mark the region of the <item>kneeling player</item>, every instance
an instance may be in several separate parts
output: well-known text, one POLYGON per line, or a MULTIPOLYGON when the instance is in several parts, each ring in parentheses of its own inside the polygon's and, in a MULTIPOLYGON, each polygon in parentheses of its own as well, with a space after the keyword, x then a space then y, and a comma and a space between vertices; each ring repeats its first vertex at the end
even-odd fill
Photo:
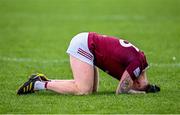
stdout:
POLYGON ((155 85, 150 85, 147 79, 146 72, 148 65, 144 53, 136 47, 127 41, 113 37, 98 34, 96 33, 90 32, 88 33, 81 33, 77 35, 72 39, 67 52, 69 54, 71 67, 74 79, 70 80, 49 80, 42 74, 36 74, 31 76, 30 79, 21 86, 18 91, 17 94, 21 95, 22 94, 34 93, 35 91, 40 90, 46 89, 54 91, 61 94, 72 94, 79 95, 90 94, 97 91, 99 83, 99 79, 98 68, 99 68, 118 80, 120 81, 116 90, 116 94, 125 93, 137 93, 156 92, 161 91, 159 87, 155 85))

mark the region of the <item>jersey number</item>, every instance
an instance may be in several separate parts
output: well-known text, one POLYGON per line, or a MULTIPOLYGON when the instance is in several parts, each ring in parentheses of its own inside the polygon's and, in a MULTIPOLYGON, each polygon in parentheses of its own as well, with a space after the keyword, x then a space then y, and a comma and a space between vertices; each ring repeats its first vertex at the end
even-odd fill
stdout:
POLYGON ((136 51, 139 52, 139 49, 137 47, 130 43, 123 40, 120 40, 120 44, 124 47, 131 47, 135 48, 136 51))

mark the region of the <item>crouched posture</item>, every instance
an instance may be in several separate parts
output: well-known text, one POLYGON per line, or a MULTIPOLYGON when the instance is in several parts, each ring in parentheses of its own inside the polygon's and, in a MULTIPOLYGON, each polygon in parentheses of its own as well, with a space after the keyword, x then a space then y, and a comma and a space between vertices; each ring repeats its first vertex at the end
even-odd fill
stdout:
POLYGON ((127 41, 113 37, 109 36, 102 35, 92 32, 87 33, 81 33, 75 36, 71 41, 69 47, 67 51, 70 57, 70 63, 74 79, 70 80, 49 80, 42 74, 36 74, 31 76, 28 81, 23 84, 18 90, 17 94, 25 94, 32 93, 37 90, 41 90, 46 89, 54 91, 63 94, 73 94, 77 95, 90 94, 97 91, 99 82, 99 78, 98 71, 97 67, 101 69, 119 81, 119 83, 116 90, 116 94, 125 93, 137 93, 156 92, 161 91, 159 87, 155 85, 149 85, 146 74, 146 70, 148 66, 144 53, 132 44, 127 41))

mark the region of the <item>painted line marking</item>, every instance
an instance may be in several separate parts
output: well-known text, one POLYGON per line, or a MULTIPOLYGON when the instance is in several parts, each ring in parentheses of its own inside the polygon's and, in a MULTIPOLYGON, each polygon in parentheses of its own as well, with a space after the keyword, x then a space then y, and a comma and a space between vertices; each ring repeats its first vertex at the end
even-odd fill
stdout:
POLYGON ((48 59, 50 60, 46 59, 48 60, 42 59, 37 59, 27 58, 23 58, 9 57, 1 57, 0 55, 0 60, 4 61, 19 62, 25 62, 40 63, 65 63, 70 61, 67 59, 62 59, 64 60, 60 59, 59 60, 57 59, 48 59))
MULTIPOLYGON (((19 63, 23 62, 38 63, 55 63, 60 64, 69 62, 69 59, 45 59, 47 60, 43 59, 39 59, 25 58, 8 57, 4 57, 0 56, 0 60, 2 61, 13 62, 19 62, 19 63)), ((178 67, 179 69, 180 65, 180 62, 176 63, 150 63, 149 65, 153 67, 178 67)))

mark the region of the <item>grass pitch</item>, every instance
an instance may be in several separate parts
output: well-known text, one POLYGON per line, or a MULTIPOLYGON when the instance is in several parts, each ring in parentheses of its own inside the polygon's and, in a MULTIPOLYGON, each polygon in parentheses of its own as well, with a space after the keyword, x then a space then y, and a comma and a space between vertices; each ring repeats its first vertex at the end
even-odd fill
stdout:
POLYGON ((44 113, 48 114, 53 113, 132 113, 180 113, 180 80, 180 21, 180 0, 0 0, 0 113, 8 113, 12 114, 17 113, 44 113), (118 82, 104 73, 100 71, 100 84, 99 93, 86 96, 61 95, 48 91, 43 91, 35 94, 23 96, 17 96, 16 93, 17 88, 27 79, 27 76, 33 73, 40 72, 45 73, 50 79, 70 79, 72 75, 69 65, 68 56, 65 52, 72 37, 76 34, 85 31, 95 31, 104 34, 125 38, 146 52, 146 54, 151 67, 148 72, 149 80, 153 83, 158 83, 161 87, 161 92, 156 94, 136 95, 120 95, 116 96, 114 93, 118 82))

